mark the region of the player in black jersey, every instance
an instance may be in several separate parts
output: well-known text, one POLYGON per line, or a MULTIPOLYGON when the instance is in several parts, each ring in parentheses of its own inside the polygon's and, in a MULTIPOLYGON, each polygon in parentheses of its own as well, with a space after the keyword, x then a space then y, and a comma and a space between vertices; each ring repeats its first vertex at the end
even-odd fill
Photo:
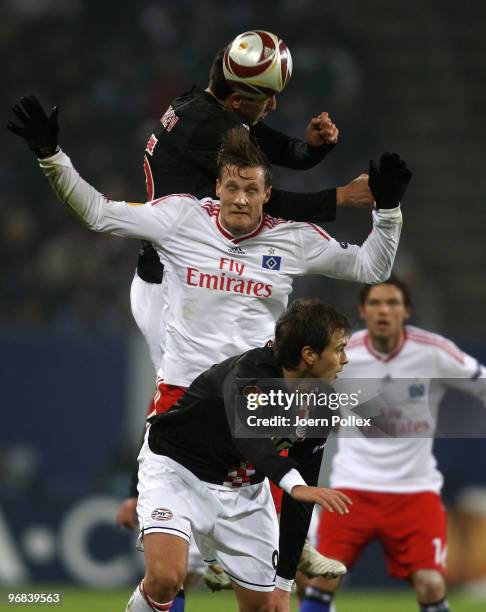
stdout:
POLYGON ((127 609, 136 612, 152 610, 168 610, 185 576, 190 537, 195 538, 207 561, 217 560, 231 578, 241 611, 265 610, 288 612, 290 608, 290 590, 310 520, 313 503, 319 503, 328 511, 347 512, 348 498, 334 490, 316 487, 325 439, 294 436, 286 437, 286 446, 290 448, 288 457, 279 456, 281 439, 233 437, 232 422, 240 409, 238 402, 248 391, 284 387, 294 379, 312 379, 331 383, 347 362, 345 348, 350 327, 348 319, 332 307, 313 299, 296 300, 276 323, 274 343, 226 360, 200 375, 170 411, 153 419, 139 457, 139 521, 144 545, 146 564, 145 578, 135 590, 127 609), (279 532, 276 513, 265 476, 285 489, 279 532))
MULTIPOLYGON (((264 100, 252 100, 231 89, 224 77, 222 66, 224 48, 215 57, 211 67, 209 84, 205 90, 195 86, 175 99, 161 118, 157 128, 147 142, 144 160, 148 200, 175 193, 189 193, 199 198, 214 196, 214 187, 217 176, 216 157, 225 130, 245 124, 266 154, 272 164, 298 170, 310 169, 322 161, 337 143, 339 131, 325 112, 312 119, 307 126, 304 140, 293 138, 273 129, 261 121, 269 111, 276 109, 276 99, 274 95, 264 100)), ((309 221, 320 223, 335 221, 337 206, 372 206, 373 198, 367 184, 367 177, 362 175, 345 186, 313 193, 293 193, 274 188, 265 211, 272 216, 299 221, 309 221)), ((137 271, 145 282, 161 283, 163 269, 153 249, 146 242, 141 250, 137 271)))

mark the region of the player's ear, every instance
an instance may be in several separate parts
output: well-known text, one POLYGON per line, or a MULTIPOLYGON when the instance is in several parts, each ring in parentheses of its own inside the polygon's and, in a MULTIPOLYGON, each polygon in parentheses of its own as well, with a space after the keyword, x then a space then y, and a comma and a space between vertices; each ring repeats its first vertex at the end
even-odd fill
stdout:
POLYGON ((266 204, 269 200, 271 196, 272 188, 273 187, 269 186, 265 189, 265 194, 263 202, 263 204, 266 204))
POLYGON ((359 304, 358 304, 357 308, 358 314, 358 316, 360 320, 364 320, 364 309, 363 305, 359 304))
POLYGON ((411 317, 411 308, 409 307, 405 307, 405 310, 404 321, 408 321, 411 317))
POLYGON ((316 359, 317 355, 314 349, 307 345, 301 348, 301 357, 303 361, 306 366, 311 367, 314 363, 316 359))
POLYGON ((221 182, 219 178, 217 178, 216 181, 216 190, 215 188, 216 195, 219 199, 221 192, 221 182))
POLYGON ((242 97, 239 93, 235 92, 232 92, 225 101, 225 106, 230 108, 234 110, 238 110, 241 106, 242 97))

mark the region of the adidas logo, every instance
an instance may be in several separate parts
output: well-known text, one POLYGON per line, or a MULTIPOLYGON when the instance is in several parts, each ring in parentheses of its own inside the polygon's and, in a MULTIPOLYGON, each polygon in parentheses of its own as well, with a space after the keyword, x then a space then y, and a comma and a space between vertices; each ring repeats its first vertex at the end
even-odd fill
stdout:
POLYGON ((228 253, 234 255, 244 255, 245 253, 245 251, 241 248, 239 246, 235 246, 233 247, 229 247, 228 249, 228 253))

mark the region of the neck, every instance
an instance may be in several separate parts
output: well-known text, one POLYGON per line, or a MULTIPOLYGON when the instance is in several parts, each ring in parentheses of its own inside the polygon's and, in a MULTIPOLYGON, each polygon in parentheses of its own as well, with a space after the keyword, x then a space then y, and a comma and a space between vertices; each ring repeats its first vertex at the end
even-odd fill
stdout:
POLYGON ((212 91, 210 86, 209 86, 204 90, 208 93, 221 105, 225 107, 225 108, 228 107, 227 103, 227 99, 222 100, 217 97, 213 91, 212 91))
POLYGON ((220 213, 219 220, 220 224, 223 229, 229 233, 235 238, 240 238, 238 237, 244 236, 251 233, 256 230, 261 222, 261 216, 256 224, 251 228, 243 230, 245 231, 240 231, 232 229, 226 226, 220 213))
POLYGON ((388 354, 392 353, 404 340, 404 331, 402 328, 397 334, 392 336, 386 337, 379 337, 370 335, 372 347, 377 351, 381 353, 388 354))
POLYGON ((305 365, 300 365, 295 369, 290 369, 282 368, 284 377, 286 379, 308 379, 310 384, 316 384, 311 381, 315 381, 315 377, 309 375, 310 371, 309 367, 305 365))

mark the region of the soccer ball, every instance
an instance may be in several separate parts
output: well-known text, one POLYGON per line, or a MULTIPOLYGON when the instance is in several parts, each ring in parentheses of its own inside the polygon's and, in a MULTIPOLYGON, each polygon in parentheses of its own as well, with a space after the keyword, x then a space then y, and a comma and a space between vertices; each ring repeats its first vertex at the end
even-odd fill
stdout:
POLYGON ((245 32, 236 37, 225 51, 223 61, 223 69, 225 78, 231 88, 244 96, 252 99, 261 100, 281 92, 291 77, 292 71, 292 60, 290 52, 286 44, 273 33, 257 30, 245 32))

